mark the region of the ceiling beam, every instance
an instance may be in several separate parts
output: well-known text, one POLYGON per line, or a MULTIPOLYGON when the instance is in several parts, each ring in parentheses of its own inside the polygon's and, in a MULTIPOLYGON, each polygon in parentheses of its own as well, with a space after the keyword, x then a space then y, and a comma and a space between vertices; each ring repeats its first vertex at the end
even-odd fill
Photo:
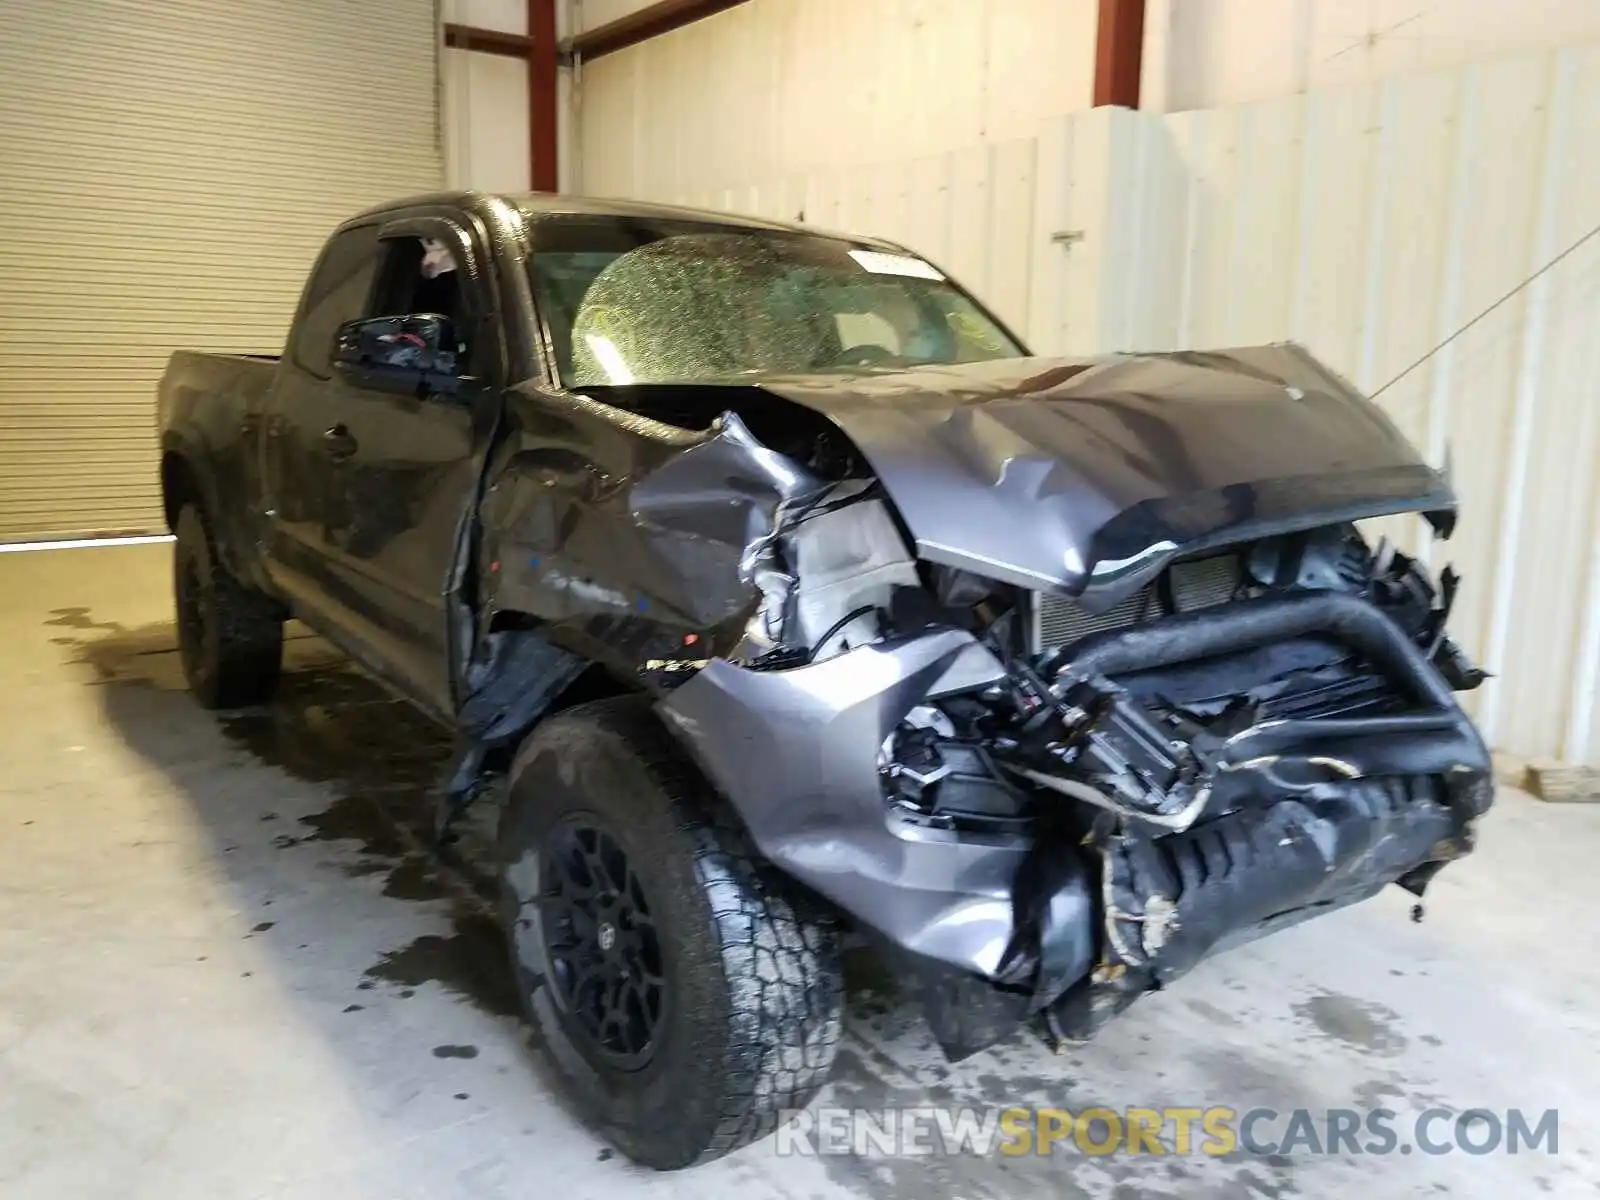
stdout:
POLYGON ((532 39, 526 35, 447 22, 444 26, 445 45, 450 48, 480 52, 524 59, 528 59, 532 46, 532 39))
POLYGON ((1140 102, 1145 0, 1099 0, 1095 71, 1092 102, 1095 107, 1116 106, 1137 109, 1140 102))
POLYGON ((707 17, 737 6, 747 0, 657 0, 642 8, 598 27, 576 34, 568 43, 572 52, 586 60, 600 57, 670 32, 707 17))

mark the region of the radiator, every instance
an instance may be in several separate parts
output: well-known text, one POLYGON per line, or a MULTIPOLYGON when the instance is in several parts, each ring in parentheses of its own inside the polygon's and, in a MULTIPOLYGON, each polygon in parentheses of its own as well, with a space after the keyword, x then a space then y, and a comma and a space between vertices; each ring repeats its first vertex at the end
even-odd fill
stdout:
MULTIPOLYGON (((1158 581, 1102 613, 1091 614, 1073 599, 1057 593, 1035 592, 1033 598, 1033 646, 1036 652, 1061 647, 1093 632, 1128 627, 1142 620, 1164 615, 1158 581)), ((1233 597, 1244 576, 1239 556, 1231 553, 1175 564, 1168 569, 1177 612, 1189 612, 1227 602, 1233 597)))

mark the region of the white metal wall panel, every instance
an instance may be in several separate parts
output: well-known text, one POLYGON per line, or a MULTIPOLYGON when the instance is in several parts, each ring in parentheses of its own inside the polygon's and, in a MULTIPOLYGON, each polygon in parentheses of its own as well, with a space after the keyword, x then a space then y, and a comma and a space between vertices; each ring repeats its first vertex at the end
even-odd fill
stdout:
POLYGON ((1156 111, 1174 111, 1285 97, 1311 90, 1360 85, 1387 77, 1456 68, 1473 61, 1535 52, 1600 38, 1600 5, 1584 0, 1304 0, 1146 0, 1142 107, 1156 111))
POLYGON ((447 187, 495 192, 520 192, 530 190, 530 112, 527 62, 509 56, 446 48, 440 58, 442 126, 444 130, 445 178, 447 187))
MULTIPOLYGON (((1118 276, 1108 300, 1117 311, 1148 315, 1179 294, 1177 320, 1139 321, 1131 336, 1102 338, 1098 349, 1214 346, 1293 338, 1368 390, 1378 389, 1600 222, 1600 172, 1588 150, 1600 136, 1600 48, 1579 48, 1238 107, 1139 118, 1137 134, 1164 173, 1145 231, 1183 228, 1186 254, 1143 261, 1118 276)), ((1507 752, 1600 765, 1600 706, 1596 702, 1600 604, 1600 250, 1592 241, 1383 394, 1379 402, 1437 463, 1449 446, 1464 507, 1460 529, 1449 542, 1432 543, 1416 520, 1383 522, 1378 528, 1439 566, 1452 561, 1466 578, 1452 627, 1497 677, 1471 698, 1493 744, 1507 752)))
MULTIPOLYGON (((1090 104, 1097 6, 1094 0, 754 0, 581 66, 578 90, 580 185, 586 193, 655 200, 705 186, 721 188, 854 164, 906 162, 984 143, 1034 137, 1045 120, 1090 104)), ((579 20, 591 24, 587 3, 579 20)))
POLYGON ((160 524, 153 419, 154 390, 167 355, 175 348, 277 353, 308 267, 327 230, 350 213, 389 197, 438 187, 442 178, 437 112, 436 17, 432 0, 285 0, 266 9, 250 0, 0 0, 0 221, 7 233, 5 304, 0 305, 0 541, 152 529, 160 524))
MULTIPOLYGON (((439 16, 444 21, 484 29, 490 29, 522 34, 527 32, 527 0, 439 0, 439 16)), ((570 5, 558 0, 558 14, 564 15, 570 5)))

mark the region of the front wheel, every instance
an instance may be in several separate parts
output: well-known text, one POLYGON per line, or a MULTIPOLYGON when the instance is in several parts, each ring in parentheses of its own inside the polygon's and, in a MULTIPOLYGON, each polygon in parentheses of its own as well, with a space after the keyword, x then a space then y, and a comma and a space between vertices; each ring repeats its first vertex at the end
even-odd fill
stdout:
POLYGON ((626 697, 578 707, 540 724, 519 753, 499 834, 503 914, 523 1004, 567 1088, 590 1119, 632 1160, 659 1169, 677 1169, 716 1158, 772 1132, 784 1114, 803 1107, 826 1080, 840 1036, 842 989, 837 947, 828 919, 755 856, 743 830, 690 765, 642 698, 626 697))

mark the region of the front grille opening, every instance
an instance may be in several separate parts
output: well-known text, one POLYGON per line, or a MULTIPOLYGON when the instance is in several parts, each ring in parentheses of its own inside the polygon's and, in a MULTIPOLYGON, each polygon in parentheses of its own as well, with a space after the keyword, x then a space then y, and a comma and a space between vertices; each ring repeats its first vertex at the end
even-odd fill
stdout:
MULTIPOLYGON (((1036 652, 1057 649, 1091 633, 1123 628, 1167 614, 1159 579, 1113 607, 1098 614, 1090 613, 1071 598, 1057 593, 1033 592, 1033 647, 1036 652)), ((1234 597, 1245 580, 1244 567, 1238 554, 1230 553, 1176 563, 1166 571, 1174 611, 1189 612, 1226 603, 1234 597)))

